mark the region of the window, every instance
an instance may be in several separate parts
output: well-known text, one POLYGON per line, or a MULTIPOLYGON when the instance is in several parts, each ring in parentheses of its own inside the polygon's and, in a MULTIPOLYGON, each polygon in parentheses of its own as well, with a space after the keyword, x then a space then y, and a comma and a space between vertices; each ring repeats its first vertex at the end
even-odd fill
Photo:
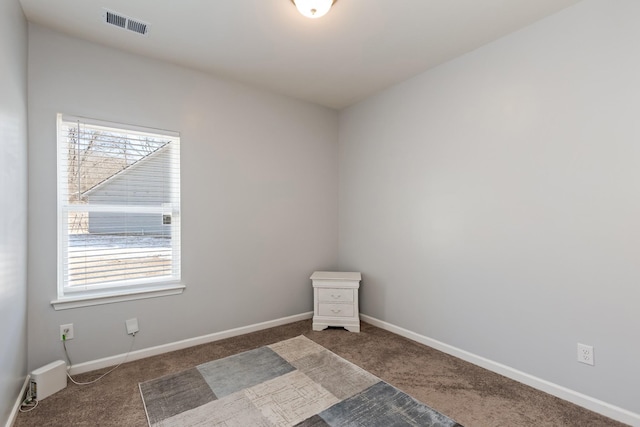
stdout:
POLYGON ((52 302, 56 309, 179 293, 185 288, 180 283, 180 140, 178 133, 103 122, 90 119, 58 115, 58 255, 59 263, 58 286, 58 300, 52 302))

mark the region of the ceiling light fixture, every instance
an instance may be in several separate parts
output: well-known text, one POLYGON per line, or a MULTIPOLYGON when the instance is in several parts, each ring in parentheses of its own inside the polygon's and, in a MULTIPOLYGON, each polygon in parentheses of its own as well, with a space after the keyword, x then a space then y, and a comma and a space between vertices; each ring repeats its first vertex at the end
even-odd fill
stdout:
POLYGON ((337 0, 291 0, 294 4, 300 13, 306 17, 314 19, 319 18, 325 15, 329 11, 332 6, 337 0))

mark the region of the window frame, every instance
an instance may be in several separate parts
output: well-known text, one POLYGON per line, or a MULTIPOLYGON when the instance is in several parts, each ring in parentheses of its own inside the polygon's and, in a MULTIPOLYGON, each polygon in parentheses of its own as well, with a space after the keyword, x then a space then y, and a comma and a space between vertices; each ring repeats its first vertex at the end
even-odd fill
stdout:
POLYGON ((180 134, 176 132, 63 114, 58 114, 56 139, 57 145, 57 256, 57 299, 50 302, 56 310, 156 297, 181 294, 185 289, 181 274, 181 257, 180 150, 180 134), (160 206, 145 206, 130 204, 75 204, 68 202, 68 191, 62 191, 63 185, 68 185, 67 176, 69 164, 66 153, 62 146, 67 144, 62 132, 69 122, 76 122, 93 127, 101 127, 114 132, 126 132, 148 134, 165 138, 170 138, 172 146, 167 148, 174 150, 169 157, 171 168, 177 170, 177 175, 170 180, 171 192, 171 203, 164 203, 160 206), (151 213, 163 215, 163 224, 166 215, 171 215, 171 273, 163 276, 122 280, 115 282, 105 282, 72 287, 65 282, 68 265, 69 231, 68 214, 75 211, 100 212, 151 213))

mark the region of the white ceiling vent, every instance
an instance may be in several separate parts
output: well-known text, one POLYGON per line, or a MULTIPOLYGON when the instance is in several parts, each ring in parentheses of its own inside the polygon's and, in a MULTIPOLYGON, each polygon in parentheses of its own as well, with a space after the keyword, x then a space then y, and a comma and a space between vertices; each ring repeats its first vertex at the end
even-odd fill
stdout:
POLYGON ((105 23, 119 27, 143 35, 148 35, 149 28, 149 24, 139 20, 131 18, 119 13, 118 13, 105 9, 104 8, 102 16, 105 23))

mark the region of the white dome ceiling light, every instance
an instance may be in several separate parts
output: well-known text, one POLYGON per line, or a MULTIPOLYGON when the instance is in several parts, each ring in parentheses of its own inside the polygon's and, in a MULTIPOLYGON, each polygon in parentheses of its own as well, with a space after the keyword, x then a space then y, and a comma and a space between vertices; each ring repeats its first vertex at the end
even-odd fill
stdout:
POLYGON ((291 0, 297 8, 300 13, 306 17, 314 19, 319 18, 327 14, 332 6, 337 0, 291 0))

